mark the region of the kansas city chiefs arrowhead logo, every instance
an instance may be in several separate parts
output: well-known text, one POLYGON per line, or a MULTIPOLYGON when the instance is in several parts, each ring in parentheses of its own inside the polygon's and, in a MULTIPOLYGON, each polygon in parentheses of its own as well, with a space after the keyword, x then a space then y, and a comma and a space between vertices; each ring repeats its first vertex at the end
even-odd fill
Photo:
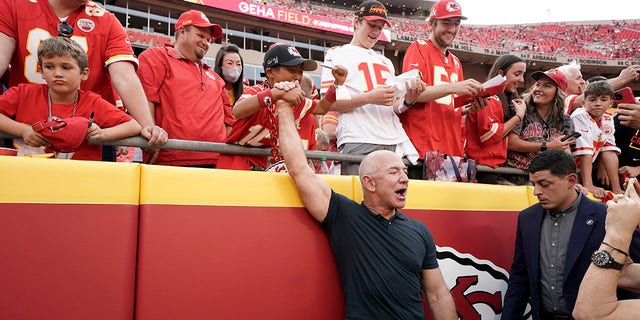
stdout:
MULTIPOLYGON (((458 312, 459 320, 477 320, 492 319, 499 320, 501 316, 503 303, 508 283, 508 272, 487 260, 481 260, 469 254, 463 254, 450 247, 437 247, 437 259, 445 281, 453 297, 458 312)), ((530 314, 530 307, 528 306, 523 318, 528 318, 530 314)))

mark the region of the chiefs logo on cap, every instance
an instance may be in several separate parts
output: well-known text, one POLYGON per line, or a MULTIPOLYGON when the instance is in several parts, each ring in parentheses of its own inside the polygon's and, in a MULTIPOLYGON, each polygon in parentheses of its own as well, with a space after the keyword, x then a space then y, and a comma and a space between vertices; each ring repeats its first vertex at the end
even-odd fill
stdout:
POLYGON ((447 3, 445 7, 448 12, 452 12, 457 11, 461 9, 458 3, 454 1, 451 1, 447 3))
POLYGON ((289 46, 287 49, 290 55, 298 57, 301 57, 301 55, 295 47, 289 46))

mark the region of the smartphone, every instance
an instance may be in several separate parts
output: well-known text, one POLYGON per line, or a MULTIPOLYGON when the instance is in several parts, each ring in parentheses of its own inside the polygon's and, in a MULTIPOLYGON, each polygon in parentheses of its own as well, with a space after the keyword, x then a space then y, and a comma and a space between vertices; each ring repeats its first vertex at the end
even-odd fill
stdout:
POLYGON ((573 132, 575 133, 568 134, 564 136, 561 140, 563 142, 573 137, 574 138, 578 138, 582 135, 578 132, 573 132))
POLYGON ((634 104, 635 102, 635 98, 632 89, 629 87, 626 87, 614 92, 614 100, 615 100, 617 104, 625 103, 630 104, 634 104))

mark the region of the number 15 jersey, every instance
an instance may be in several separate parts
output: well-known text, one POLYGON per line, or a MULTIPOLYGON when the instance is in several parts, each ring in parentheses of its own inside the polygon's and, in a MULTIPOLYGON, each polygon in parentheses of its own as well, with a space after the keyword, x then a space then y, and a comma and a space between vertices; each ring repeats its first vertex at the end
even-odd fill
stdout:
MULTIPOLYGON (((350 111, 338 113, 338 124, 336 133, 338 146, 348 143, 363 143, 383 145, 397 145, 409 140, 398 117, 390 106, 371 104, 366 104, 350 111)), ((329 49, 325 56, 324 64, 331 67, 341 65, 348 69, 348 77, 340 90, 345 90, 351 95, 367 93, 377 86, 384 85, 387 79, 395 77, 395 68, 389 59, 371 49, 367 49, 349 44, 329 49)), ((334 80, 330 69, 324 68, 322 75, 322 90, 323 94, 332 85, 334 80)))

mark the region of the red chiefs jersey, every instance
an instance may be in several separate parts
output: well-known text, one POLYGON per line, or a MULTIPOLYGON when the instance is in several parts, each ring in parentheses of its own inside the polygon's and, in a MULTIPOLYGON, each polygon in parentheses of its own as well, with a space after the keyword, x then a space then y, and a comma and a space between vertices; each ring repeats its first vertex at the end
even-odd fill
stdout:
MULTIPOLYGON (((66 20, 74 29, 72 38, 86 50, 88 55, 90 72, 88 80, 82 82, 81 89, 98 93, 105 99, 111 103, 115 102, 112 86, 107 73, 108 64, 119 61, 131 61, 137 68, 137 60, 134 55, 127 36, 116 16, 90 1, 70 14, 66 20)), ((16 50, 10 62, 12 67, 10 71, 9 86, 13 86, 19 83, 44 83, 37 66, 37 48, 43 40, 58 35, 57 27, 60 21, 46 0, 0 0, 0 32, 14 39, 16 43, 16 50)))
MULTIPOLYGON (((48 86, 44 84, 22 84, 10 88, 0 96, 0 112, 18 122, 30 125, 48 118, 48 86)), ((103 128, 112 127, 131 120, 130 116, 93 92, 79 90, 75 116, 89 118, 94 111, 94 123, 103 128)), ((85 140, 70 158, 81 160, 102 160, 102 150, 101 145, 91 145, 85 140)), ((62 118, 72 117, 74 105, 52 103, 52 115, 62 118)), ((23 139, 15 139, 19 142, 23 139)))
MULTIPOLYGON (((277 134, 278 129, 274 106, 271 108, 262 108, 250 116, 241 119, 237 119, 233 125, 231 131, 227 137, 227 143, 246 146, 263 147, 269 147, 273 146, 270 130, 277 134)), ((267 168, 267 157, 259 156, 246 156, 226 154, 221 154, 218 160, 217 168, 247 170, 254 168, 267 168)), ((315 127, 312 131, 308 127, 309 121, 302 121, 305 116, 311 114, 316 105, 316 101, 310 99, 306 99, 295 107, 293 111, 297 128, 299 133, 304 132, 307 137, 300 137, 307 140, 306 147, 310 146, 308 141, 312 136, 315 145, 315 127)), ((271 88, 266 81, 265 82, 246 88, 238 101, 257 94, 257 93, 271 88)))
MULTIPOLYGON (((454 106, 453 95, 448 95, 435 100, 424 103, 417 103, 411 108, 399 116, 404 128, 412 143, 418 151, 420 159, 424 159, 425 152, 438 150, 445 154, 463 156, 462 131, 462 116, 461 109, 454 106)), ((428 40, 419 40, 412 43, 407 49, 403 64, 403 72, 418 68, 423 76, 422 80, 429 86, 458 82, 463 80, 462 66, 458 58, 448 51, 446 56, 428 40)))
POLYGON ((502 104, 500 100, 496 95, 489 98, 487 106, 481 110, 467 115, 466 128, 467 145, 465 146, 466 156, 476 160, 478 164, 486 165, 495 168, 504 164, 507 156, 507 137, 500 138, 504 131, 504 114, 502 104))

